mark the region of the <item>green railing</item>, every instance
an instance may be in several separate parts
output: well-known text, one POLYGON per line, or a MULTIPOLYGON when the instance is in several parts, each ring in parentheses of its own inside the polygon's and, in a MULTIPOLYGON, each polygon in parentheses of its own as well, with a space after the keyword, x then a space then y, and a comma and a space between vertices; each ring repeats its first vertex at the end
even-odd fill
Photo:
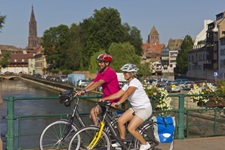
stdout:
MULTIPOLYGON (((218 116, 219 113, 223 112, 223 109, 217 108, 207 108, 201 109, 197 108, 191 109, 184 106, 188 105, 188 101, 187 103, 184 99, 194 95, 181 94, 175 95, 168 95, 173 98, 171 99, 178 104, 173 110, 165 111, 155 111, 153 115, 172 115, 176 117, 176 129, 175 138, 183 140, 185 137, 198 136, 206 136, 225 135, 225 133, 218 130, 218 127, 225 128, 225 118, 219 117, 218 116), (195 134, 191 128, 196 128, 196 130, 203 128, 205 133, 203 134, 195 134), (211 131, 211 133, 206 133, 207 129, 211 131), (197 122, 193 120, 198 120, 197 122), (198 119, 195 118, 200 118, 198 119)), ((7 121, 7 132, 5 136, 6 138, 6 150, 22 149, 26 149, 21 147, 21 141, 22 137, 27 136, 40 136, 41 132, 35 132, 31 134, 22 134, 21 130, 21 120, 29 118, 33 119, 43 117, 56 117, 63 118, 67 114, 60 114, 28 115, 21 115, 19 116, 14 113, 14 109, 15 101, 26 100, 56 100, 58 97, 29 97, 21 98, 9 97, 6 99, 7 103, 7 116, 5 117, 7 121), (18 131, 15 132, 15 120, 18 120, 18 131), (15 146, 15 137, 17 140, 17 146, 15 146)), ((100 98, 99 96, 84 96, 80 99, 95 99, 100 98)), ((81 114, 82 115, 87 115, 89 112, 81 114)), ((203 95, 206 96, 208 95, 203 95)), ((36 147, 31 147, 34 148, 36 147)))

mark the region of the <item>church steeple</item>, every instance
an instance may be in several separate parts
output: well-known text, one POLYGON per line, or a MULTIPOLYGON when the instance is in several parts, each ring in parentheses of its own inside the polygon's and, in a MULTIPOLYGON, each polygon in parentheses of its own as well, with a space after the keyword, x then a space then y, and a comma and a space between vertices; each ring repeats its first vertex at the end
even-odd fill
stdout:
POLYGON ((149 35, 148 36, 148 43, 155 44, 159 44, 159 34, 154 25, 149 35))
POLYGON ((30 15, 29 30, 28 45, 28 49, 32 49, 31 50, 36 48, 39 44, 40 42, 39 43, 39 38, 37 36, 37 24, 34 13, 33 7, 32 5, 31 17, 30 15))

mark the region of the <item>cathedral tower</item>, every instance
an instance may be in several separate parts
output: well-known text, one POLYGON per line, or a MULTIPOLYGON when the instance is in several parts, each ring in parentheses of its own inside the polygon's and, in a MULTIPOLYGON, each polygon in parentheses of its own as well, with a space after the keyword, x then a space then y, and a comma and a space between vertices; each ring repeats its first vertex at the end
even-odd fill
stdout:
POLYGON ((33 50, 34 49, 38 46, 40 45, 40 38, 37 37, 37 21, 36 23, 34 12, 33 7, 32 5, 32 10, 30 18, 29 27, 29 34, 28 41, 28 45, 27 49, 29 50, 33 50))

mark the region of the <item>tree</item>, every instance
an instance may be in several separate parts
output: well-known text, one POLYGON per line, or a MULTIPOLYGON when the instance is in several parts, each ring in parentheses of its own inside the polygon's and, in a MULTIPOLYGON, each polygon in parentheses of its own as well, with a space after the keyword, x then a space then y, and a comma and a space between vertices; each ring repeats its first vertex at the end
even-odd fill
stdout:
POLYGON ((40 44, 42 45, 44 49, 44 53, 46 56, 46 60, 49 65, 50 63, 51 68, 49 69, 63 68, 64 65, 67 60, 65 50, 67 50, 69 45, 68 43, 69 41, 69 30, 68 26, 64 25, 60 25, 57 27, 52 27, 48 30, 45 31, 42 40, 44 41, 40 44))
POLYGON ((63 68, 65 69, 65 68, 73 70, 79 70, 80 66, 82 66, 83 63, 82 58, 82 51, 84 48, 84 42, 82 42, 82 34, 80 26, 76 25, 77 24, 72 24, 72 25, 70 29, 69 47, 66 51, 65 49, 66 56, 66 60, 64 64, 65 64, 63 68))
POLYGON ((5 22, 6 16, 1 16, 0 14, 0 29, 2 29, 3 25, 5 22))
POLYGON ((111 65, 114 70, 115 68, 115 71, 120 72, 120 68, 125 64, 128 63, 137 64, 135 65, 140 66, 140 56, 136 55, 134 46, 129 43, 130 42, 127 42, 123 43, 112 43, 108 51, 111 56, 112 54, 113 60, 111 65))
POLYGON ((115 9, 111 8, 106 8, 104 7, 100 10, 96 10, 94 11, 94 15, 89 18, 84 20, 80 25, 84 34, 85 44, 84 43, 85 46, 82 52, 82 55, 86 57, 82 57, 83 66, 80 67, 90 66, 89 65, 89 60, 95 53, 101 51, 99 50, 104 49, 107 51, 112 42, 116 42, 116 43, 125 41, 124 40, 124 38, 125 28, 122 26, 119 12, 115 9))
POLYGON ((174 73, 186 74, 186 73, 188 70, 188 50, 191 50, 193 47, 193 43, 194 45, 192 38, 188 35, 186 35, 181 45, 181 49, 178 54, 176 61, 176 67, 174 71, 176 72, 174 73))
POLYGON ((150 67, 149 69, 150 63, 146 63, 144 64, 140 64, 139 67, 138 65, 139 69, 138 75, 145 77, 149 77, 151 74, 150 67))
POLYGON ((142 40, 140 30, 139 30, 135 27, 131 27, 126 23, 125 22, 124 27, 126 31, 125 36, 126 34, 125 39, 126 40, 124 41, 129 42, 135 47, 135 53, 140 56, 142 55, 142 49, 141 47, 143 43, 142 44, 142 40))
POLYGON ((1 55, 0 56, 0 66, 4 68, 8 67, 10 58, 10 53, 8 52, 6 53, 5 53, 1 55))

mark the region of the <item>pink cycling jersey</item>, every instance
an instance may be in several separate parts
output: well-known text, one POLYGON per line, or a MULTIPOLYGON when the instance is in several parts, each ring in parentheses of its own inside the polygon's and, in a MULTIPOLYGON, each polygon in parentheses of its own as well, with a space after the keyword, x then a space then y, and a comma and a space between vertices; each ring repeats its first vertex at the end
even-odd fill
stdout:
MULTIPOLYGON (((105 81, 106 82, 102 84, 102 86, 103 98, 111 95, 118 92, 120 90, 119 85, 119 84, 116 73, 111 67, 108 67, 104 72, 100 71, 97 75, 93 81, 96 82, 100 80, 101 79, 105 81)), ((109 100, 109 102, 116 102, 120 99, 116 99, 114 100, 109 100)))

